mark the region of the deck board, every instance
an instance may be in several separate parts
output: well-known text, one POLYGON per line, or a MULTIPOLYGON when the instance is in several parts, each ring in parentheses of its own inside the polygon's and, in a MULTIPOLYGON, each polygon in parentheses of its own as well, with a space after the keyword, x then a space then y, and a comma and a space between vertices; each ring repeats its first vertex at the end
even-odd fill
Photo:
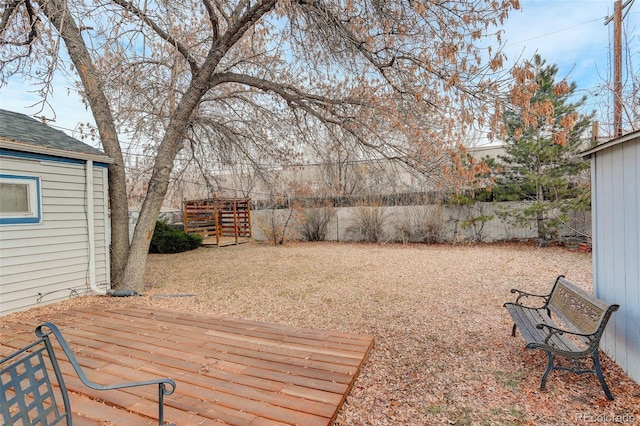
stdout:
MULTIPOLYGON (((165 419, 176 424, 269 426, 286 425, 327 426, 335 418, 373 346, 373 337, 339 332, 298 328, 238 319, 229 319, 145 306, 135 306, 124 309, 105 310, 97 306, 64 312, 47 319, 57 324, 90 379, 103 384, 143 380, 160 377, 172 377, 177 383, 176 392, 165 399, 165 419)), ((77 424, 98 424, 107 420, 110 424, 137 425, 152 424, 157 412, 155 387, 126 389, 117 391, 92 391, 83 386, 66 360, 62 359, 61 365, 67 385, 72 393, 72 406, 77 424)), ((32 341, 36 323, 3 323, 0 332, 0 354, 4 355, 32 341)))

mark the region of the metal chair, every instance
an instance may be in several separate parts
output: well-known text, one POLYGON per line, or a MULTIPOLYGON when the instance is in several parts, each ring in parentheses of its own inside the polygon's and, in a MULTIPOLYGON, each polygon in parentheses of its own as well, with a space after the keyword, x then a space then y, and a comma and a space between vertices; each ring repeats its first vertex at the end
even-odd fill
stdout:
POLYGON ((167 378, 105 386, 93 382, 87 378, 60 331, 53 323, 47 322, 38 326, 35 330, 37 340, 6 357, 0 360, 0 424, 7 426, 18 425, 36 425, 40 426, 67 425, 72 426, 73 422, 68 392, 49 335, 54 335, 83 384, 92 389, 99 390, 110 390, 150 385, 158 385, 159 425, 164 425, 164 396, 174 393, 176 385, 173 380, 167 378), (57 391, 51 382, 47 364, 53 370, 58 387, 57 391), (62 405, 58 406, 57 396, 62 399, 62 405))

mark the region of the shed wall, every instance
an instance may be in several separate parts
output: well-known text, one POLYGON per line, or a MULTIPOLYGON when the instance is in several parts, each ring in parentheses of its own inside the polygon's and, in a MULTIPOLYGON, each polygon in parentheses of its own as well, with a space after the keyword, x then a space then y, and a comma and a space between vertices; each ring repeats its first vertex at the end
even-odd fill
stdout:
MULTIPOLYGON (((89 292, 89 247, 87 213, 86 166, 84 162, 50 161, 39 159, 9 157, 1 156, 0 163, 2 173, 19 175, 40 176, 42 203, 42 224, 0 225, 0 315, 64 299, 89 292)), ((94 164, 93 173, 96 283, 105 287, 109 280, 109 264, 108 251, 109 243, 108 214, 106 198, 107 170, 104 165, 94 164)))
POLYGON ((640 139, 636 139, 595 153, 592 157, 592 209, 594 268, 594 291, 598 297, 610 303, 617 303, 621 305, 619 311, 615 313, 601 343, 602 347, 621 367, 634 380, 640 384, 640 217, 640 139))

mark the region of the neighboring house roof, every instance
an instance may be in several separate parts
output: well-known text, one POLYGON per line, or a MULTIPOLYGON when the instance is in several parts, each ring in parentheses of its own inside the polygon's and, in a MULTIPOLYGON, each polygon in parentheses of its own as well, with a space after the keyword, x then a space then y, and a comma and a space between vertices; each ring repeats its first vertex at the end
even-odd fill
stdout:
POLYGON ((84 160, 92 160, 112 164, 113 160, 101 151, 86 144, 66 134, 24 114, 0 109, 0 148, 54 156, 84 160))
POLYGON ((622 144, 635 139, 640 138, 640 131, 636 131, 622 136, 597 145, 594 147, 581 153, 584 158, 590 158, 592 154, 614 146, 620 144, 622 144))

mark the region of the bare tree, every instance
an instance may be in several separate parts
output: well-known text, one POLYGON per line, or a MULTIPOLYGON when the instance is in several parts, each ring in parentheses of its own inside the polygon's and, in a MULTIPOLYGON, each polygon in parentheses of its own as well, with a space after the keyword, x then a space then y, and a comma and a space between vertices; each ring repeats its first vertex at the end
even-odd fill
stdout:
POLYGON ((156 220, 169 185, 176 157, 186 144, 205 146, 221 157, 232 151, 278 159, 300 155, 302 142, 313 143, 309 123, 346 133, 362 147, 382 157, 404 162, 424 173, 434 172, 432 158, 445 158, 443 149, 453 149, 461 139, 456 131, 494 124, 496 79, 503 58, 499 50, 488 48, 487 38, 500 43, 497 27, 518 4, 517 0, 481 0, 422 2, 399 0, 356 0, 345 2, 318 0, 180 0, 108 0, 68 2, 64 0, 5 0, 0 23, 1 66, 0 82, 6 83, 11 76, 22 72, 40 81, 45 101, 54 71, 73 69, 83 95, 94 116, 105 152, 115 159, 109 179, 112 214, 112 276, 116 285, 136 290, 142 289, 146 256, 156 220), (125 167, 117 132, 126 128, 153 157, 146 194, 130 248, 128 244, 125 167))

